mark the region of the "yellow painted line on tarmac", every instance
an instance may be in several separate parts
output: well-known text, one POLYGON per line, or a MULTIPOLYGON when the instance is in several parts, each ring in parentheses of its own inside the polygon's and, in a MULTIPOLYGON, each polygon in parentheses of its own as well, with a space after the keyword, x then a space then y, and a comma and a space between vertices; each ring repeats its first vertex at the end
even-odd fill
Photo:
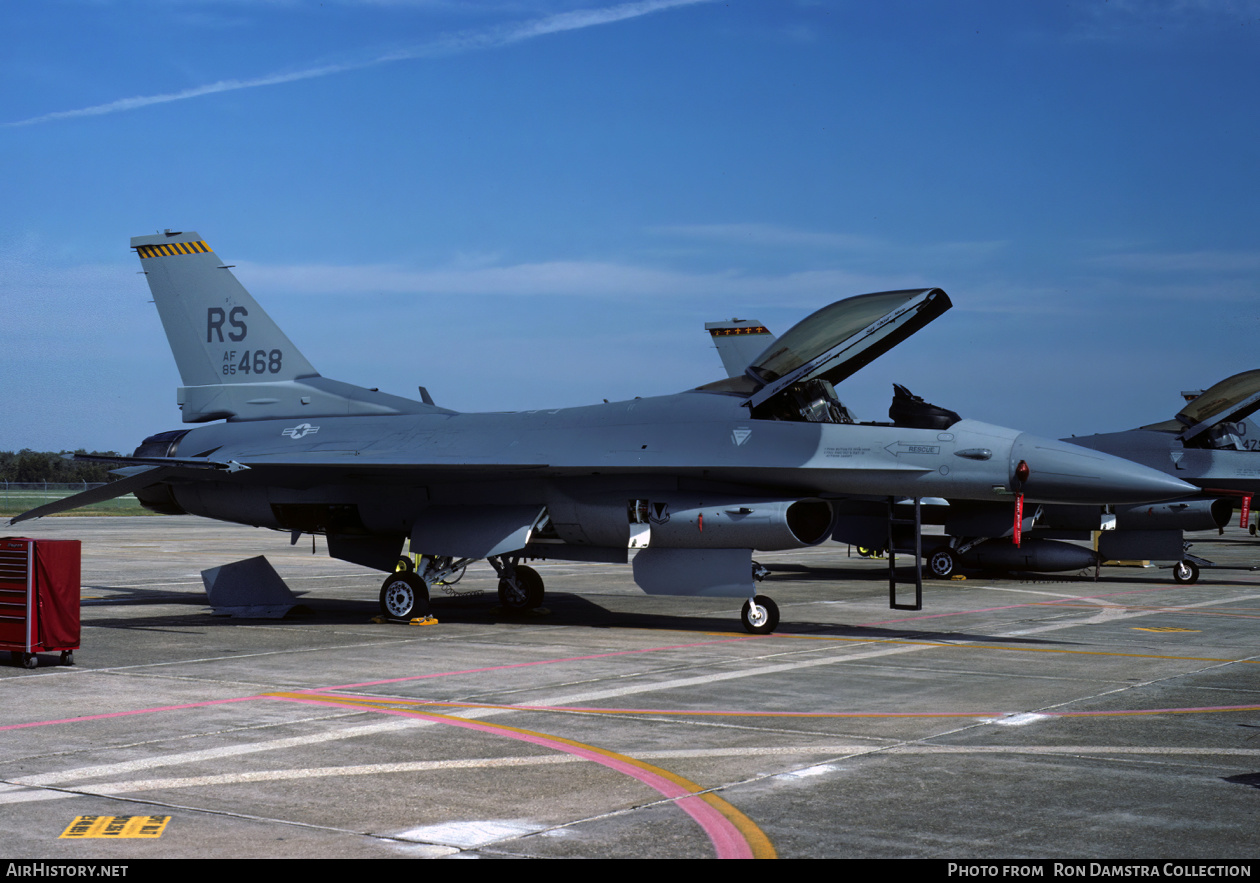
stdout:
MULTIPOLYGON (((468 718, 444 715, 422 709, 437 708, 590 715, 653 715, 683 717, 720 717, 806 719, 926 719, 957 718, 1001 720, 1020 713, 1048 717, 1116 717, 1171 714, 1253 712, 1260 711, 1260 705, 1177 707, 1141 709, 1119 709, 1107 711, 933 711, 911 712, 863 711, 762 711, 743 709, 709 710, 654 708, 607 708, 584 706, 512 705, 431 700, 379 699, 318 693, 276 693, 269 696, 307 701, 331 700, 333 704, 444 719, 448 722, 468 722, 468 718)), ((529 733, 533 732, 499 725, 486 725, 512 732, 529 733)), ((582 747, 613 756, 611 752, 591 746, 582 747)), ((559 737, 533 734, 556 741, 569 742, 559 737)), ((642 763, 623 755, 614 755, 625 760, 642 763)), ((579 747, 583 743, 568 743, 579 747)))
POLYGON ((769 839, 753 821, 722 797, 692 781, 638 759, 595 746, 544 733, 422 710, 418 707, 429 703, 393 699, 383 700, 315 694, 278 692, 263 695, 273 698, 368 709, 429 719, 463 728, 503 735, 587 759, 632 776, 657 791, 686 812, 699 824, 714 844, 720 858, 776 858, 777 854, 769 839), (705 805, 697 808, 696 799, 705 805))
POLYGON ((1260 659, 1240 659, 1153 654, 1119 653, 1121 652, 1048 648, 997 646, 990 644, 960 643, 871 638, 801 635, 792 635, 777 633, 773 637, 851 643, 903 645, 965 650, 987 650, 1023 653, 1045 653, 1124 658, 1223 663, 1260 664, 1260 659))

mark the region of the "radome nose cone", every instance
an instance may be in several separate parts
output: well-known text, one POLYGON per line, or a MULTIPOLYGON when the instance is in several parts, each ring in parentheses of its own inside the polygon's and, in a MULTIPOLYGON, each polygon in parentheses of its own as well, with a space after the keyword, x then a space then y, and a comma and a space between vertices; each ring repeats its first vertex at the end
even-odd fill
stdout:
POLYGON ((1012 447, 1011 474, 1022 459, 1028 464, 1030 476, 1020 487, 1016 482, 1013 488, 1038 501, 1101 504, 1151 501, 1175 498, 1198 492, 1196 487, 1164 473, 1121 458, 1076 446, 1068 443, 1024 433, 1017 437, 1012 447))

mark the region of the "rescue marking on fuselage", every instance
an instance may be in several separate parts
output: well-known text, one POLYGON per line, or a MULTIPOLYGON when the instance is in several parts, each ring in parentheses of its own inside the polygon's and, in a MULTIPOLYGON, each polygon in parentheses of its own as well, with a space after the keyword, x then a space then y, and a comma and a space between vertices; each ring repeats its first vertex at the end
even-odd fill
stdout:
POLYGON ((940 445, 927 445, 899 441, 885 447, 885 450, 894 455, 899 455, 904 453, 913 454, 938 455, 940 452, 940 445))
POLYGON ((735 446, 742 446, 746 442, 751 435, 751 429, 746 427, 739 427, 732 430, 732 441, 735 446))

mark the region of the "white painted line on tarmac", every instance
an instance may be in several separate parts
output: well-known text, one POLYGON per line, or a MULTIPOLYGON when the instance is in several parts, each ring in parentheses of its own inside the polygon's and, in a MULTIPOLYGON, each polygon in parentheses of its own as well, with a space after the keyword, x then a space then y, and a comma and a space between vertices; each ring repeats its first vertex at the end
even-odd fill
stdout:
MULTIPOLYGON (((463 769, 487 769, 549 766, 586 762, 573 755, 543 755, 539 756, 482 758, 258 771, 245 773, 138 780, 79 786, 72 790, 29 790, 0 792, 0 805, 23 803, 88 795, 115 796, 138 792, 270 782, 370 775, 400 775, 463 769)), ((1200 747, 1158 747, 1098 745, 955 746, 912 744, 877 746, 866 744, 688 749, 636 752, 635 758, 646 761, 792 755, 821 755, 848 759, 868 754, 927 755, 1059 755, 1241 758, 1252 762, 1260 758, 1260 749, 1200 747)), ((844 771, 844 767, 828 762, 778 774, 776 778, 800 779, 844 771)), ((433 837, 421 838, 459 845, 451 841, 433 837)))
MULTIPOLYGON (((126 762, 47 773, 12 780, 14 784, 36 788, 105 777, 112 777, 161 767, 212 760, 258 752, 323 743, 404 728, 433 725, 431 721, 397 718, 384 722, 311 735, 186 752, 126 762)), ((590 690, 532 700, 521 705, 565 706, 637 694, 675 690, 752 677, 798 671, 809 668, 941 648, 940 643, 887 645, 872 637, 871 645, 828 645, 828 650, 842 650, 836 655, 656 682, 622 683, 616 687, 590 690)), ((1172 612, 1255 600, 1260 595, 1250 594, 1160 610, 1142 610, 1129 613, 1106 613, 1107 621, 1127 620, 1172 612)), ((337 767, 234 775, 268 775, 301 777, 308 772, 315 776, 373 774, 370 767, 337 767), (362 772, 337 772, 356 769, 362 772)), ((172 783, 179 781, 213 784, 249 779, 213 776, 144 781, 147 790, 156 782, 167 783, 162 787, 183 787, 172 783)), ((483 708, 444 713, 469 719, 487 718, 515 711, 511 708, 483 708)), ((1094 621, 1092 617, 1085 620, 1077 619, 1019 631, 1023 635, 1043 633, 1076 627, 1094 621)), ((134 782, 87 786, 80 785, 76 790, 91 792, 125 793, 134 782)), ((42 799, 31 792, 0 792, 0 804, 42 799)), ((386 764, 381 771, 408 771, 410 764, 386 764)), ((641 758, 672 756, 648 752, 635 754, 641 758)), ((886 747, 875 750, 910 751, 923 749, 886 747)), ((1169 749, 1166 754, 1187 754, 1185 749, 1169 749)), ((1114 753, 1118 750, 1093 748, 1089 751, 1114 753)), ((861 747, 861 753, 873 750, 870 745, 861 747)), ((1011 749, 1026 754, 1029 748, 1011 749)), ((424 764, 415 771, 433 768, 424 764)), ((741 749, 742 754, 754 749, 741 749)), ((1206 749, 1210 753, 1224 753, 1206 749)))
POLYGON ((381 722, 303 736, 240 744, 180 753, 149 757, 132 761, 78 768, 11 779, 11 784, 32 787, 61 784, 66 782, 117 775, 186 763, 198 762, 274 750, 318 744, 414 727, 427 722, 399 718, 381 722))

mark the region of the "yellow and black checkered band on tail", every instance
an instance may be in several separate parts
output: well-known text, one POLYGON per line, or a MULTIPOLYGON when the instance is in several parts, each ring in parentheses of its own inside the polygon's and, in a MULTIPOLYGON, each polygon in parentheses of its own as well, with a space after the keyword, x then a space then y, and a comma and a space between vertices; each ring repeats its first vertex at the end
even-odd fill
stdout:
POLYGON ((766 327, 760 326, 752 326, 728 328, 721 328, 709 329, 712 337, 724 336, 762 334, 768 334, 770 333, 766 327))
POLYGON ((136 250, 140 258, 150 258, 162 256, 170 256, 187 255, 199 253, 206 253, 211 251, 207 244, 203 241, 172 243, 157 245, 136 246, 136 250))

